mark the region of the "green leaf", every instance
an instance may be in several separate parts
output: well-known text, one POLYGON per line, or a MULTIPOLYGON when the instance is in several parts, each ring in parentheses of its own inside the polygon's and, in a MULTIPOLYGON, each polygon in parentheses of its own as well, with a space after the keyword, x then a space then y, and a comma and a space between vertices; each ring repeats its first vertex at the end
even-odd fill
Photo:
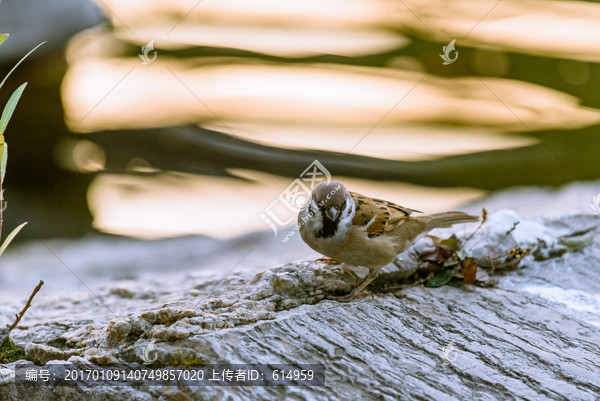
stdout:
POLYGON ((1 145, 0 146, 0 159, 1 157, 0 167, 1 171, 0 176, 0 182, 4 183, 4 178, 6 170, 7 162, 7 144, 5 143, 1 145))
POLYGON ((0 46, 9 36, 9 34, 0 34, 0 46))
POLYGON ((19 62, 11 69, 2 81, 1 83, 0 81, 0 88, 2 87, 8 78, 17 67, 33 52, 39 47, 45 43, 47 43, 44 41, 38 45, 21 58, 19 62))
POLYGON ((458 251, 458 246, 455 240, 451 238, 449 238, 441 241, 440 240, 440 245, 444 245, 455 251, 458 251))
POLYGON ((25 222, 14 229, 8 236, 0 248, 0 256, 1 256, 8 246, 19 232, 27 223, 28 222, 25 222))
POLYGON ((461 260, 463 260, 468 256, 466 251, 463 248, 456 253, 457 257, 461 260))
POLYGON ((452 272, 450 269, 446 269, 435 274, 434 277, 428 280, 427 281, 425 285, 427 287, 433 288, 442 286, 446 284, 451 280, 452 276, 452 272))
POLYGON ((455 266, 459 263, 453 258, 449 259, 446 259, 443 264, 443 267, 448 267, 455 266))
POLYGON ((10 119, 23 92, 27 84, 28 83, 24 83, 16 89, 9 99, 4 109, 0 118, 0 135, 3 135, 10 119))

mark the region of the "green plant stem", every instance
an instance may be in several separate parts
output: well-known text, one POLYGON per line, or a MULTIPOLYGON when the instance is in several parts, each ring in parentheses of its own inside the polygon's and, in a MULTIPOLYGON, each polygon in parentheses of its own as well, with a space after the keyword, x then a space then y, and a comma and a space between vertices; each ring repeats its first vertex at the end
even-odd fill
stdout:
POLYGON ((3 191, 2 184, 2 180, 0 177, 0 240, 2 237, 2 233, 3 213, 3 206, 4 202, 3 195, 2 189, 3 191))
POLYGON ((46 43, 46 41, 43 42, 39 44, 31 50, 23 57, 19 61, 8 73, 0 83, 0 88, 2 87, 8 78, 17 67, 32 53, 39 47, 46 43))

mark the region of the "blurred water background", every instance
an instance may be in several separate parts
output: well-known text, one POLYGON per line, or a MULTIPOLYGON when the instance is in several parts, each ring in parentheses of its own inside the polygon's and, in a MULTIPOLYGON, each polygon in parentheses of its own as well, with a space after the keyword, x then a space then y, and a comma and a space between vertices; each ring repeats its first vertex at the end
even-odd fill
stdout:
MULTIPOLYGON (((261 230, 279 244, 289 230, 278 224, 276 237, 267 221, 269 209, 316 159, 326 171, 352 189, 430 213, 456 208, 499 190, 514 187, 554 187, 578 181, 592 181, 600 179, 600 67, 600 5, 593 2, 534 0, 407 0, 243 1, 239 0, 169 1, 4 0, 0 5, 0 30, 12 35, 0 49, 0 76, 31 48, 46 39, 47 43, 18 69, 0 94, 1 105, 21 82, 30 82, 5 136, 10 148, 6 185, 5 233, 23 221, 30 222, 18 240, 80 237, 95 232, 151 239, 197 234, 224 240, 261 230), (455 50, 444 55, 455 62, 443 64, 444 47, 454 40, 455 50)), ((562 212, 587 208, 592 199, 580 197, 561 207, 562 212)), ((208 241, 196 261, 221 248, 208 241)), ((280 220, 292 224, 290 206, 280 220)))
POLYGON ((349 187, 430 212, 454 207, 492 191, 513 186, 559 185, 578 180, 594 180, 600 176, 598 121, 600 4, 570 1, 365 1, 265 1, 255 5, 241 1, 65 1, 6 1, 0 7, 0 26, 12 36, 0 50, 3 73, 32 46, 46 39, 48 43, 12 77, 2 99, 24 80, 30 83, 6 137, 11 149, 7 183, 7 229, 25 219, 30 223, 20 238, 78 236, 96 229, 104 232, 150 238, 199 233, 223 238, 269 227, 258 217, 314 159, 349 187), (444 66, 441 47, 456 39, 456 61, 444 66))

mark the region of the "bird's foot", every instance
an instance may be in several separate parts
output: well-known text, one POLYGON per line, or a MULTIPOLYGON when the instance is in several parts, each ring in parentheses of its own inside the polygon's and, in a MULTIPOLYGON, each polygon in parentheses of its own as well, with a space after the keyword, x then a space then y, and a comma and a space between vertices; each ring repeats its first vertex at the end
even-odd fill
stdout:
POLYGON ((335 296, 329 295, 328 299, 336 300, 340 302, 347 302, 356 299, 362 292, 366 295, 371 294, 366 291, 364 291, 367 286, 374 280, 376 279, 379 274, 378 270, 374 271, 371 271, 367 277, 363 282, 363 283, 356 288, 350 293, 346 295, 340 296, 335 296))
POLYGON ((327 257, 323 257, 323 258, 316 259, 315 262, 323 262, 331 264, 335 264, 338 265, 342 263, 332 258, 327 257))

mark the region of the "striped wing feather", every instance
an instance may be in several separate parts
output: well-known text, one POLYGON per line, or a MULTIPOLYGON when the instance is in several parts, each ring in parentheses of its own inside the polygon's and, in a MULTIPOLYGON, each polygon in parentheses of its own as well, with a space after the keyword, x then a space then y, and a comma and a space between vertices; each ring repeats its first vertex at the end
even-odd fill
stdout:
POLYGON ((355 225, 365 226, 369 238, 376 237, 396 228, 405 222, 407 217, 414 212, 420 213, 422 212, 412 209, 406 208, 385 200, 370 198, 354 192, 349 192, 354 200, 356 207, 356 212, 352 224, 355 225))

